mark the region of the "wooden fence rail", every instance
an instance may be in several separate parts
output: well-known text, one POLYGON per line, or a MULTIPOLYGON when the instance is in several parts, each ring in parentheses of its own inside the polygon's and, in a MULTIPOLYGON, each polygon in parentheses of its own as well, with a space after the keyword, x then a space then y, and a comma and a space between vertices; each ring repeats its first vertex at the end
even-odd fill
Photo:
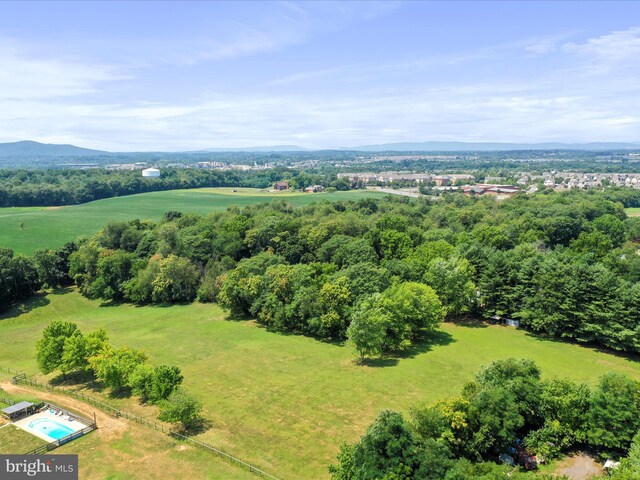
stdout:
MULTIPOLYGON (((12 380, 14 384, 20 384, 29 386, 52 392, 59 393, 78 399, 97 407, 116 417, 122 417, 166 434, 174 438, 214 454, 231 462, 241 467, 258 476, 272 480, 282 480, 232 455, 210 445, 173 431, 164 426, 132 414, 124 410, 118 409, 86 394, 42 383, 26 378, 26 374, 16 372, 12 380)), ((1 371, 9 371, 10 369, 0 367, 1 371)))

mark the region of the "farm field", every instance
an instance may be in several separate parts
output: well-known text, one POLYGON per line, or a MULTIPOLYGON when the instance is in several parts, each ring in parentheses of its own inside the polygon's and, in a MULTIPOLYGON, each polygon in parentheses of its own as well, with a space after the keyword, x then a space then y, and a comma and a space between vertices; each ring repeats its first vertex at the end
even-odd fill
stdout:
MULTIPOLYGON (((542 339, 513 328, 472 323, 468 325, 445 324, 430 342, 423 343, 408 356, 365 366, 355 365, 350 348, 305 337, 272 333, 251 321, 228 321, 218 305, 202 304, 162 307, 102 304, 71 292, 37 296, 18 309, 11 310, 0 317, 0 365, 37 375, 35 344, 43 329, 53 318, 76 322, 85 333, 103 327, 114 344, 145 349, 153 363, 166 363, 180 366, 185 377, 185 386, 204 403, 204 415, 213 425, 198 437, 284 479, 328 479, 327 465, 333 461, 341 443, 358 439, 379 411, 388 408, 405 412, 413 405, 457 393, 481 366, 492 360, 511 356, 533 358, 546 376, 566 377, 594 384, 600 375, 614 370, 640 380, 640 363, 638 359, 619 356, 572 344, 542 339)), ((110 398, 109 402, 151 418, 155 416, 154 408, 139 406, 136 400, 110 398)), ((106 445, 95 446, 106 457, 113 454, 106 445)))
POLYGON ((636 217, 640 216, 640 208, 626 208, 625 210, 626 214, 630 217, 636 217))
POLYGON ((166 211, 175 210, 204 214, 233 205, 243 207, 251 204, 283 199, 297 206, 323 201, 355 200, 366 197, 382 196, 382 193, 373 191, 357 191, 322 193, 280 192, 275 193, 263 192, 257 189, 239 188, 234 193, 232 188, 201 188, 203 189, 172 190, 105 199, 78 205, 59 207, 42 207, 0 208, 0 247, 10 248, 18 253, 29 254, 39 249, 58 247, 81 236, 90 236, 112 220, 130 220, 135 218, 159 220, 166 211))

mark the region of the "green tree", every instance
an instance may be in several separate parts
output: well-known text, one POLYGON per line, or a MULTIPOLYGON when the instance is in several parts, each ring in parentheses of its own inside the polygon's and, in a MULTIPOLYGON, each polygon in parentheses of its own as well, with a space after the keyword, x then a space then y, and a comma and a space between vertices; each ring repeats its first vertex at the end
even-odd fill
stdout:
POLYGON ((411 479, 418 462, 418 445, 410 427, 399 413, 386 410, 380 413, 366 433, 354 447, 343 447, 338 457, 339 464, 330 466, 333 480, 367 480, 390 479, 411 479))
POLYGON ((606 214, 597 218, 592 222, 592 226, 598 231, 608 236, 613 246, 618 248, 624 242, 627 236, 627 230, 624 222, 612 214, 606 214))
POLYGON ((591 405, 588 418, 588 439, 591 444, 612 451, 624 452, 628 449, 634 436, 640 429, 640 384, 622 375, 614 373, 610 373, 601 377, 597 387, 593 390, 591 398, 591 405))
POLYGON ((612 470, 609 478, 612 480, 640 480, 640 430, 634 438, 627 457, 621 460, 619 468, 612 470))
POLYGON ((444 317, 445 311, 435 291, 430 287, 423 284, 412 282, 404 282, 392 286, 385 291, 380 298, 379 304, 383 312, 388 316, 387 329, 387 344, 390 349, 402 350, 411 346, 412 342, 420 332, 432 332, 436 330, 444 317))
POLYGON ((61 369, 63 375, 68 371, 63 359, 64 349, 66 340, 70 338, 79 331, 75 323, 60 321, 53 321, 44 329, 42 337, 36 344, 36 356, 38 365, 42 373, 47 374, 52 372, 57 369, 61 369))
POLYGON ((455 316, 467 313, 472 309, 476 302, 477 298, 477 289, 473 281, 474 274, 474 270, 468 260, 454 257, 445 260, 441 259, 434 259, 428 266, 423 278, 424 282, 433 288, 445 307, 448 315, 455 316))
POLYGON ((65 339, 62 357, 62 361, 65 371, 83 371, 90 372, 92 371, 89 364, 89 358, 97 355, 108 346, 108 336, 105 330, 99 329, 84 336, 78 329, 69 337, 65 339))
POLYGON ((103 350, 96 355, 89 358, 89 363, 97 379, 101 381, 108 387, 115 391, 120 391, 130 385, 130 377, 138 365, 145 363, 147 359, 146 355, 143 351, 131 349, 127 347, 117 348, 110 347, 103 350))
POLYGON ((162 421, 173 423, 181 423, 183 428, 187 430, 197 425, 201 420, 202 405, 195 397, 182 390, 176 390, 167 399, 160 402, 160 412, 158 418, 162 421))
POLYGON ((193 264, 189 260, 173 255, 164 259, 160 260, 158 274, 152 282, 153 289, 152 294, 152 299, 154 303, 162 303, 189 302, 193 301, 196 295, 200 277, 199 273, 193 264))
POLYGON ((153 387, 154 375, 154 367, 146 363, 142 363, 135 366, 129 377, 129 384, 131 387, 132 394, 139 396, 142 402, 148 402, 153 387))
POLYGON ((97 266, 96 278, 91 284, 89 288, 92 297, 110 300, 119 300, 124 298, 125 292, 125 286, 132 276, 132 271, 136 258, 134 254, 129 253, 119 250, 113 251, 108 250, 101 252, 97 266))
POLYGON ((369 302, 365 302, 365 304, 360 306, 352 315, 350 324, 346 331, 349 344, 353 347, 361 363, 364 361, 365 356, 373 356, 380 355, 383 351, 385 343, 385 339, 386 325, 388 318, 381 309, 376 307, 369 302))
POLYGON ((585 441, 585 422, 590 403, 590 392, 588 386, 584 384, 577 384, 569 380, 559 379, 550 379, 542 382, 542 388, 539 405, 539 415, 544 421, 542 427, 530 433, 525 440, 527 447, 534 452, 550 458, 556 457, 576 443, 585 441))

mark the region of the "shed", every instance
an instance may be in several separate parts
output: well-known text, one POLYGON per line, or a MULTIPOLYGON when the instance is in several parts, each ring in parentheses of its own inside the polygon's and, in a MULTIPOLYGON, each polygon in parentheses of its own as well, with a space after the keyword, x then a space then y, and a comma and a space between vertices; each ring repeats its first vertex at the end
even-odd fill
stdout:
POLYGON ((274 183, 273 188, 273 189, 278 191, 287 190, 289 189, 289 183, 286 181, 282 181, 274 183))
POLYGON ((1 413, 6 419, 11 420, 24 414, 28 414, 32 413, 34 405, 32 402, 23 401, 3 409, 2 408, 1 413))

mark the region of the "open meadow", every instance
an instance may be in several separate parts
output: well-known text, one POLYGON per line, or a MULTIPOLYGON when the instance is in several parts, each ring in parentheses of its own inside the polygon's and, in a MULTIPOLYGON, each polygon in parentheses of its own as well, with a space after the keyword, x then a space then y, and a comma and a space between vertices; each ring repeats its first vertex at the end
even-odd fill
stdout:
POLYGON ((98 200, 84 204, 59 207, 34 207, 0 208, 0 247, 10 248, 19 253, 30 254, 39 249, 60 247, 66 242, 74 240, 81 236, 90 236, 113 220, 128 221, 136 218, 158 220, 169 210, 176 210, 189 213, 205 214, 234 205, 240 207, 252 204, 284 199, 293 205, 299 206, 321 201, 355 200, 366 197, 378 197, 385 194, 373 191, 354 191, 325 193, 279 192, 270 192, 246 188, 203 188, 199 189, 176 190, 155 192, 98 200))
POLYGON ((636 217, 640 216, 640 208, 627 208, 626 207, 625 212, 629 217, 636 217))
MULTIPOLYGON (((493 360, 512 356, 535 359, 546 376, 566 377, 594 384, 600 375, 614 370, 640 380, 640 363, 637 359, 600 352, 587 347, 544 339, 513 328, 472 322, 465 325, 446 323, 439 332, 404 357, 384 360, 362 367, 353 362, 353 351, 343 345, 321 342, 312 338, 270 332, 250 320, 230 321, 216 304, 195 304, 161 307, 105 304, 84 298, 74 291, 36 296, 21 307, 10 310, 0 317, 0 365, 38 376, 35 360, 35 344, 45 326, 53 319, 76 322, 85 333, 103 327, 115 345, 142 348, 149 354, 151 362, 180 365, 185 377, 185 386, 204 403, 204 416, 211 421, 211 427, 199 435, 202 440, 221 448, 283 479, 311 479, 328 478, 327 465, 333 462, 341 442, 358 440, 380 410, 388 408, 406 412, 411 406, 457 393, 479 368, 493 360)), ((101 452, 102 458, 117 456, 112 449, 125 449, 124 443, 143 445, 122 438, 112 446, 97 441, 98 437, 89 436, 66 449, 92 449, 101 452)), ((108 402, 152 419, 156 416, 155 408, 138 406, 136 399, 108 398, 108 402)), ((106 395, 83 385, 91 395, 106 395)), ((176 459, 182 452, 166 447, 176 459)), ((184 453, 186 459, 195 458, 196 452, 184 453)), ((197 452, 200 462, 205 452, 197 452)))

